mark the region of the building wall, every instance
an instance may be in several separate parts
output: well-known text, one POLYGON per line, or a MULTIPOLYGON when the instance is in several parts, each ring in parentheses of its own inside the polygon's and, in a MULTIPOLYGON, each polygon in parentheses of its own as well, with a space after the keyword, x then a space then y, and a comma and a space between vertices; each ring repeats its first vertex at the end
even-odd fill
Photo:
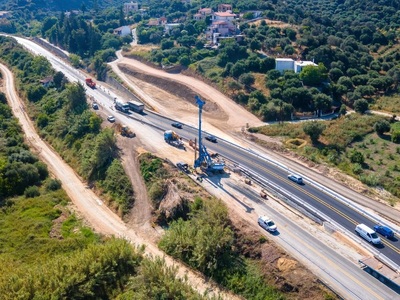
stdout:
POLYGON ((284 61, 276 59, 276 65, 275 69, 281 72, 282 73, 287 70, 291 70, 294 71, 294 61, 292 60, 284 60, 284 61))

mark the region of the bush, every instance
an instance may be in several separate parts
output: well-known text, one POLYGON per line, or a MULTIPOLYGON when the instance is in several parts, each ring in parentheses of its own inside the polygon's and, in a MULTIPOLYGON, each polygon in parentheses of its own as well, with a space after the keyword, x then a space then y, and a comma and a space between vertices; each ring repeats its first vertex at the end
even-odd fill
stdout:
POLYGON ((50 179, 46 184, 45 188, 47 189, 45 190, 51 191, 55 191, 60 189, 62 185, 61 181, 57 179, 50 179))
POLYGON ((149 189, 149 196, 153 202, 153 203, 159 205, 157 204, 161 201, 167 190, 167 186, 164 184, 158 181, 152 184, 149 189))
POLYGON ((26 198, 33 198, 39 196, 40 196, 40 192, 38 187, 36 186, 30 186, 25 189, 24 194, 26 198))
POLYGON ((381 121, 377 121, 374 125, 374 130, 380 135, 384 133, 389 132, 391 128, 389 122, 385 120, 379 120, 381 121))
POLYGON ((354 110, 358 113, 363 114, 368 110, 369 106, 368 102, 364 99, 357 99, 359 100, 355 100, 354 105, 354 110))

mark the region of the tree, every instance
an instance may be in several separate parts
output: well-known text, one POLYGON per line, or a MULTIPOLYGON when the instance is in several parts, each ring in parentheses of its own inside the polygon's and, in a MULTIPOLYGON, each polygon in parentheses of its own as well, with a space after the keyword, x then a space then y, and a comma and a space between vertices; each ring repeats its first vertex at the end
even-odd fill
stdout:
POLYGON ((54 85, 57 89, 59 89, 63 87, 63 84, 65 80, 65 78, 64 74, 60 71, 58 71, 58 73, 57 71, 53 77, 53 81, 54 85))
POLYGON ((245 74, 241 74, 239 78, 239 82, 248 87, 254 84, 255 80, 254 76, 250 73, 243 73, 245 74))
POLYGON ((230 80, 227 85, 228 85, 228 89, 231 90, 233 95, 236 95, 236 92, 242 89, 242 85, 235 80, 230 80))
POLYGON ((261 42, 256 39, 252 39, 250 42, 249 48, 250 46, 251 51, 255 52, 256 50, 260 50, 262 45, 261 42))
POLYGON ((316 121, 313 121, 309 122, 305 122, 303 125, 303 129, 304 133, 308 135, 310 138, 313 144, 315 144, 317 143, 320 136, 325 129, 326 127, 326 125, 320 122, 316 121))
POLYGON ((343 104, 340 106, 339 115, 342 116, 346 115, 347 111, 346 106, 347 105, 343 104))
POLYGON ((329 72, 329 77, 332 81, 336 82, 339 78, 343 76, 343 72, 338 68, 332 68, 329 72))
POLYGON ((332 103, 332 99, 328 95, 321 93, 320 93, 313 96, 313 100, 315 108, 318 110, 318 117, 322 116, 321 115, 321 112, 330 108, 332 103))
POLYGON ((311 66, 313 65, 306 66, 301 70, 300 75, 300 79, 303 80, 304 84, 314 86, 321 84, 323 81, 327 79, 327 70, 325 66, 321 63, 317 66, 311 66))
POLYGON ((87 108, 87 106, 85 90, 82 84, 78 83, 73 83, 75 84, 69 84, 67 88, 67 98, 69 102, 69 109, 78 113, 82 112, 83 110, 87 108))
POLYGON ((41 85, 32 85, 34 86, 29 86, 27 90, 27 97, 29 101, 36 102, 41 100, 43 96, 47 93, 47 90, 41 85))
POLYGON ((238 78, 241 74, 245 73, 246 69, 246 67, 245 63, 241 60, 240 60, 233 65, 231 69, 231 75, 234 77, 238 78))
POLYGON ((358 113, 363 114, 368 110, 369 106, 368 101, 364 99, 359 99, 354 102, 354 110, 358 113))
POLYGON ((347 89, 351 90, 353 87, 353 83, 351 79, 350 78, 346 76, 341 76, 343 77, 340 77, 338 81, 338 85, 342 85, 346 87, 347 89))
POLYGON ((360 152, 356 150, 353 150, 350 154, 350 161, 353 163, 357 163, 361 165, 363 164, 365 160, 364 155, 360 152))
POLYGON ((390 123, 386 120, 378 120, 374 125, 374 129, 377 133, 378 135, 382 135, 384 133, 389 132, 391 128, 390 123))
POLYGON ((190 58, 186 55, 182 55, 184 56, 180 57, 179 62, 181 65, 186 67, 190 65, 190 58))
POLYGON ((270 57, 266 57, 268 58, 261 59, 260 63, 260 67, 259 68, 261 73, 265 73, 271 70, 274 70, 275 66, 275 59, 270 57))

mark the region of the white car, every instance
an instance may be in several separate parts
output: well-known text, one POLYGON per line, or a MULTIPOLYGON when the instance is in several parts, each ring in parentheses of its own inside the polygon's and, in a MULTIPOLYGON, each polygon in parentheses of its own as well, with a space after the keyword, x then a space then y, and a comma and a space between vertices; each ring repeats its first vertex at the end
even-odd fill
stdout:
POLYGON ((270 232, 275 232, 277 230, 277 226, 276 225, 269 217, 265 216, 259 216, 258 221, 259 226, 260 226, 266 230, 270 232))
POLYGON ((107 117, 107 120, 112 123, 116 122, 115 121, 115 117, 110 115, 110 116, 107 117))

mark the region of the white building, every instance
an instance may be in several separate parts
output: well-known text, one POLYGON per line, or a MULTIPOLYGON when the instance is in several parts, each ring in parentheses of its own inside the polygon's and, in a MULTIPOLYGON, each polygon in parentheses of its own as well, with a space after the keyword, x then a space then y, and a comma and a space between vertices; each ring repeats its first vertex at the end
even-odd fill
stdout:
POLYGON ((139 7, 138 9, 138 3, 136 2, 132 2, 132 1, 128 3, 124 3, 123 7, 123 11, 126 16, 129 12, 134 11, 138 11, 139 7))
POLYGON ((275 60, 276 64, 275 69, 281 72, 282 73, 287 70, 294 70, 294 60, 290 58, 276 58, 275 60))
POLYGON ((121 36, 121 37, 124 36, 131 34, 131 30, 129 26, 124 26, 114 29, 113 33, 116 35, 121 36))
POLYGON ((310 65, 313 66, 318 66, 318 65, 311 61, 294 61, 293 59, 289 58, 276 58, 275 61, 276 61, 276 65, 275 69, 281 72, 282 73, 287 70, 290 70, 295 72, 296 73, 300 73, 303 68, 310 65))
POLYGON ((168 23, 170 24, 166 24, 165 23, 164 28, 166 34, 170 34, 171 31, 175 28, 179 28, 181 25, 181 23, 168 23))

